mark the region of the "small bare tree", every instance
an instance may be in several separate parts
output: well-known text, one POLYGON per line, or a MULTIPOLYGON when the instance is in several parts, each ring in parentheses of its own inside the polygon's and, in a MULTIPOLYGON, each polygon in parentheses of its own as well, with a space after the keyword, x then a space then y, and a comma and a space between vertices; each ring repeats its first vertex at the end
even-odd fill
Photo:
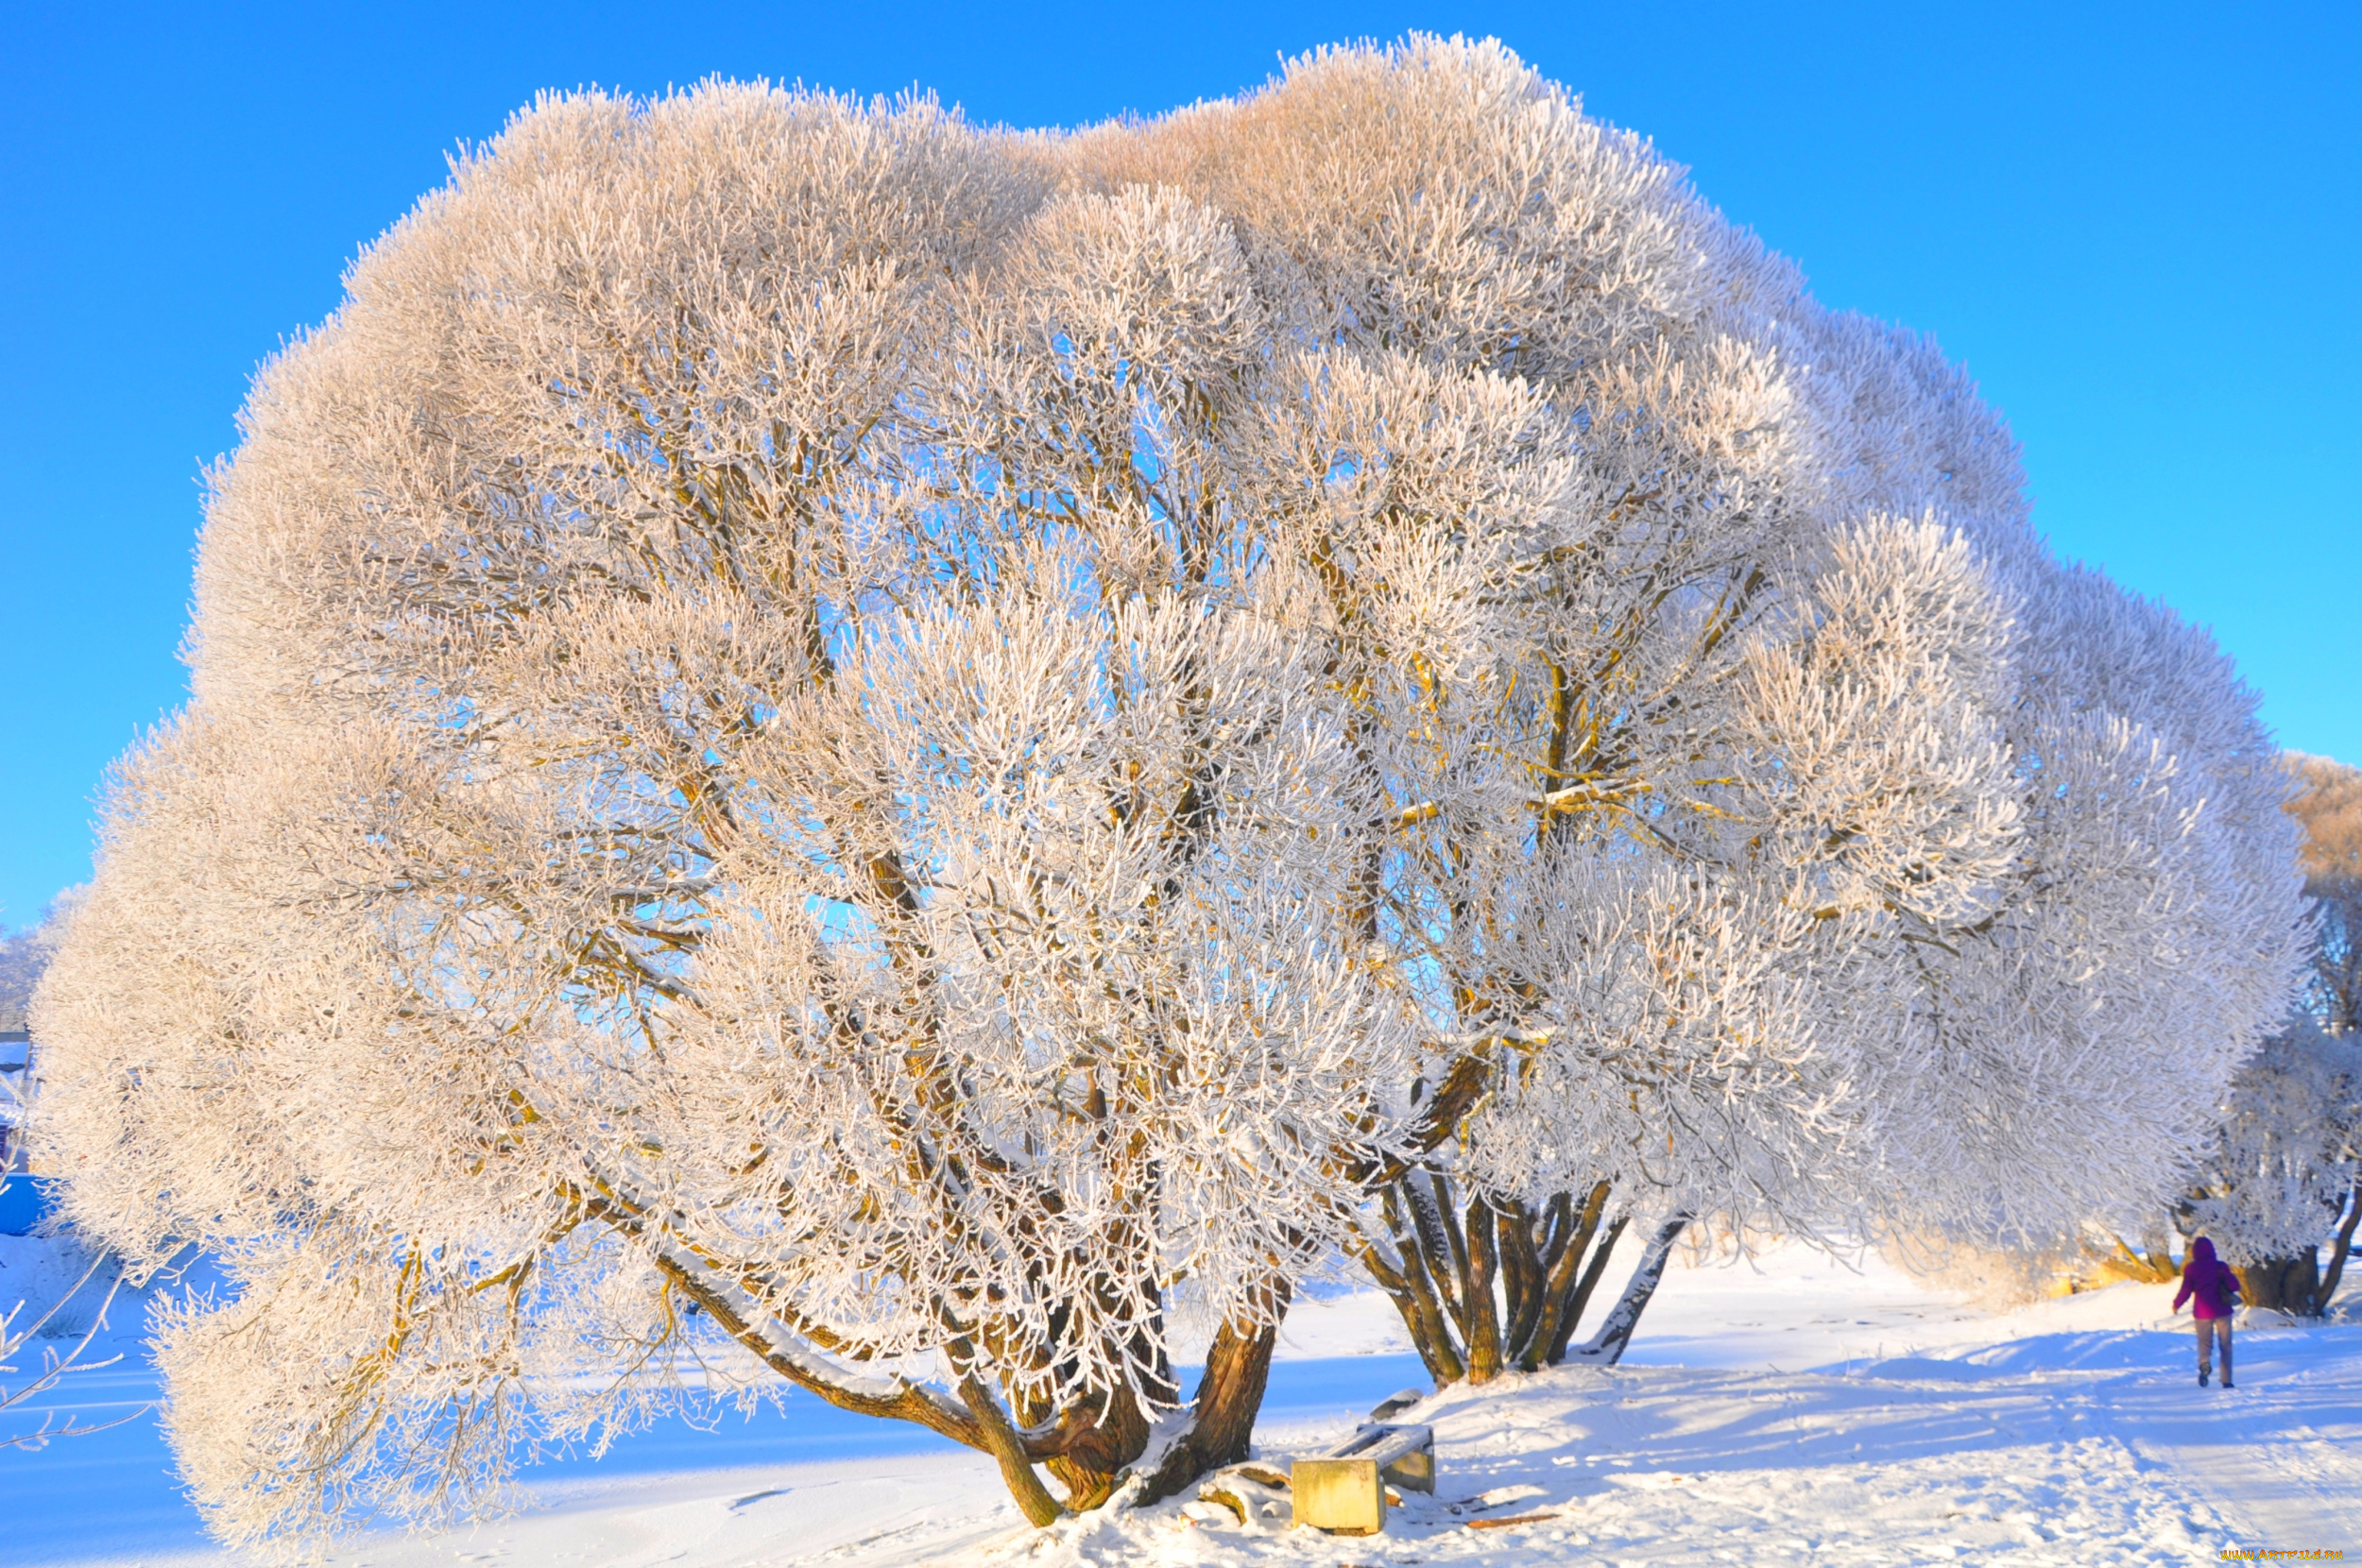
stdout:
MULTIPOLYGON (((53 1439, 86 1435, 134 1419, 145 1407, 114 1421, 95 1423, 44 1410, 38 1425, 27 1427, 19 1423, 43 1396, 59 1391, 70 1374, 113 1366, 121 1356, 85 1361, 95 1336, 104 1328, 122 1284, 120 1272, 104 1253, 95 1253, 70 1286, 37 1292, 51 1297, 45 1304, 20 1299, 0 1309, 0 1375, 14 1376, 29 1347, 39 1345, 40 1366, 28 1382, 0 1386, 0 1448, 41 1448, 53 1439), (74 1310, 87 1289, 103 1278, 105 1287, 86 1322, 74 1310)), ((25 1030, 31 995, 60 942, 65 926, 80 904, 85 891, 76 887, 52 901, 36 927, 0 939, 0 1030, 16 1036, 22 1055, 0 1080, 0 1185, 29 1184, 23 1139, 35 1079, 33 1053, 25 1030)), ((64 1244, 45 1238, 36 1245, 54 1250, 64 1244)))
POLYGON ((96 1336, 105 1328, 124 1279, 105 1254, 94 1255, 78 1279, 40 1312, 27 1317, 27 1304, 20 1301, 0 1315, 0 1375, 15 1376, 28 1347, 39 1343, 39 1367, 29 1380, 11 1387, 0 1383, 0 1448, 40 1449, 54 1440, 85 1436, 122 1424, 146 1412, 144 1406, 111 1421, 94 1422, 41 1408, 38 1425, 26 1426, 43 1397, 60 1392, 73 1374, 106 1369, 121 1361, 120 1355, 98 1360, 84 1360, 96 1336), (88 1321, 76 1329, 69 1310, 83 1291, 103 1278, 105 1287, 88 1321), (61 1351, 57 1345, 67 1338, 74 1341, 61 1351))

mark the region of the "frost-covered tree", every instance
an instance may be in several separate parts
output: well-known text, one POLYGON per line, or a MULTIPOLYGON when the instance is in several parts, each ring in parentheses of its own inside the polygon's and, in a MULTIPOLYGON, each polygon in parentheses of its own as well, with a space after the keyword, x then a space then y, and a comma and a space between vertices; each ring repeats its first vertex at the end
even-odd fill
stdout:
POLYGON ((1303 1271, 1341 1250, 1473 1348, 1499 1275, 1521 1347, 1562 1344, 1600 1238, 1633 1216, 1669 1244, 1686 1215, 1901 1214, 1982 1232, 2181 1179, 2175 1151, 2288 989, 2294 897, 2277 775, 2220 657, 2165 613, 2053 562, 2025 529, 2005 437, 1932 349, 1822 311, 1635 139, 1603 128, 1497 47, 1429 42, 1314 56, 1260 94, 1063 137, 981 133, 933 110, 720 85, 645 105, 594 95, 545 100, 361 259, 337 315, 267 368, 208 504, 188 709, 122 764, 110 795, 100 876, 37 1005, 50 1050, 44 1122, 78 1219, 144 1260, 194 1241, 222 1257, 231 1287, 170 1318, 160 1345, 182 1469, 223 1534, 266 1540, 370 1507, 434 1512, 496 1490, 518 1438, 608 1433, 665 1399, 685 1370, 919 1423, 993 1456, 1030 1518, 1163 1491, 1244 1450, 1278 1318, 1303 1271), (1215 1329, 1193 1399, 1171 1364, 1183 1306, 1215 1329))
MULTIPOLYGON (((1366 931, 1418 990, 1429 1025, 1418 1084, 1472 1107, 1455 1137, 1385 1186, 1356 1241, 1440 1378, 1558 1359, 1622 1229, 1647 1231, 1646 1262, 1593 1349, 1614 1355, 1686 1219, 1936 1226, 1986 1239, 2057 1236, 2091 1205, 2148 1199, 2180 1179, 2226 1077, 2285 1003, 2295 942, 2283 790, 2251 698, 2206 638, 2090 572, 2059 566, 2030 531, 2009 435, 1931 345, 1811 306, 1791 270, 1726 227, 1640 146, 1541 103, 1509 61, 1434 72, 1346 53, 1298 73, 1283 91, 1100 136, 1093 156, 1118 179, 1174 182, 1235 215, 1243 245, 1318 305, 1324 340, 1515 378, 1566 415, 1572 503, 1539 520, 1475 631, 1492 650, 1486 680, 1435 680, 1391 708, 1374 685, 1357 718, 1389 790, 1372 810, 1396 831, 1368 847, 1366 931), (1238 158, 1238 145, 1288 146, 1286 162, 1238 158)), ((1328 572, 1337 624, 1353 627, 1355 578, 1328 572)))
POLYGON ((43 910, 42 917, 34 926, 0 937, 0 1031, 26 1030, 31 995, 60 941, 63 928, 85 895, 83 887, 65 890, 43 910))
MULTIPOLYGON (((1560 1360, 1622 1227, 1636 1215, 1649 1239, 1626 1294, 1580 1354, 1619 1355, 1687 1218, 1810 1235, 1895 1229, 2024 1246, 2071 1232, 2081 1214, 2171 1189, 2213 1119, 2209 1101, 2287 997, 2295 934, 2279 782, 2249 697, 2206 639, 2089 573, 2057 567, 2026 530, 2013 449, 1960 376, 1928 348, 1852 318, 1823 318, 1814 359, 1836 516, 1923 509, 1956 525, 1874 552, 1849 533, 1797 610, 1811 635, 1745 672, 1786 698, 1774 720, 1716 735, 1695 692, 1663 693, 1688 722, 1671 768, 1628 792, 1652 803, 1638 831, 1588 827, 1627 903, 1520 925, 1525 938, 1557 943, 1506 1014, 1527 1048, 1466 1132, 1388 1194, 1374 1263, 1439 1378, 1560 1360)), ((1635 726, 1664 722, 1635 703, 1635 726)))
POLYGON ((2315 946, 2302 1005, 2325 1034, 2341 1037, 2362 1031, 2362 770, 2326 758, 2289 752, 2284 759, 2298 791, 2286 809, 2303 827, 2302 866, 2315 917, 2315 946))
MULTIPOLYGON (((1331 1147, 1381 1148, 1391 1121, 1360 1086, 1397 1079, 1408 1022, 1341 925, 1356 761, 1264 528, 1294 475, 1266 473, 1266 375, 1305 396, 1348 375, 1264 362, 1265 316, 1216 215, 1164 193, 1062 194, 1021 155, 923 106, 879 112, 814 95, 718 88, 646 107, 591 96, 545 104, 362 262, 338 317, 270 369, 212 503, 200 572, 195 705, 122 773, 99 886, 50 992, 51 1090, 77 1215, 141 1253, 194 1239, 226 1259, 235 1297, 188 1310, 163 1338, 181 1464, 227 1534, 254 1538, 366 1499, 428 1508, 498 1472, 533 1391, 588 1367, 615 1374, 604 1397, 543 1413, 563 1433, 631 1410, 694 1307, 773 1375, 847 1408, 913 1420, 996 1456, 1029 1516, 1055 1515, 1036 1462, 1095 1505, 1174 1400, 1164 1310, 1184 1281, 1219 1321, 1212 1394, 1356 1194, 1331 1147)), ((1445 387, 1439 439, 1490 437, 1501 395, 1445 387)), ((1433 472, 1453 503, 1500 486, 1481 455, 1433 472)), ((1382 366, 1340 396, 1403 397, 1382 366)))
POLYGON ((2322 1315, 2342 1276, 2362 1203, 2356 1202, 2357 1180, 2362 1180, 2362 1036, 2328 1034, 2303 1014, 2268 1043, 2234 1080, 2223 1127, 2203 1168, 2202 1184, 2179 1215, 2186 1233, 2207 1235, 2242 1273, 2249 1304, 2310 1316, 2322 1315), (2325 1238, 2332 1252, 2325 1270, 2319 1256, 2325 1238))
POLYGON ((2313 913, 2311 963, 2296 1016, 2240 1073, 2232 1087, 2221 1131, 2197 1188, 2176 1216, 2185 1232, 2209 1234, 2246 1277, 2250 1304, 2319 1317, 2340 1283, 2362 1210, 2362 981, 2354 934, 2362 926, 2362 772, 2325 758, 2290 753, 2283 758, 2299 790, 2285 810, 2304 827, 2302 861, 2313 913), (2331 1253, 2324 1267, 2319 1253, 2325 1239, 2331 1253))

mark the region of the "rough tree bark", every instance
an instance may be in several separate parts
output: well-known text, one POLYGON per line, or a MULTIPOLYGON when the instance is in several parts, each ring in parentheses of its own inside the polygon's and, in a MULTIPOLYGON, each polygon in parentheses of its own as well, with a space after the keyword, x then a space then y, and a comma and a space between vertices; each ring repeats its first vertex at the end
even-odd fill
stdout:
POLYGON ((1254 1423, 1264 1394, 1278 1326, 1288 1305, 1289 1292, 1283 1284, 1272 1320, 1258 1327, 1242 1330, 1225 1321, 1209 1348, 1207 1367, 1198 1386, 1188 1427, 1146 1476, 1138 1501, 1146 1505, 1171 1497, 1209 1471, 1247 1458, 1254 1423))
POLYGON ((1004 1482, 1029 1522, 1038 1527, 1053 1523, 1063 1511, 1040 1479, 1019 1436, 1010 1425, 994 1395, 972 1374, 962 1381, 960 1391, 963 1401, 975 1417, 988 1451, 996 1460, 1004 1482))
POLYGON ((2242 1285, 2246 1305, 2304 1316, 2312 1315, 2319 1291, 2319 1279, 2318 1248, 2307 1247, 2295 1253, 2268 1258, 2237 1270, 2242 1285))

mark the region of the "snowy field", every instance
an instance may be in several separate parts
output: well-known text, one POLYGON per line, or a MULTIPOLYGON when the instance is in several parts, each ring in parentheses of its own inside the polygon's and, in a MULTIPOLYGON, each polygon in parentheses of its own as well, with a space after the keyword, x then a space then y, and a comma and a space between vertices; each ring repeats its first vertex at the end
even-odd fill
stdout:
MULTIPOLYGON (((843 1416, 799 1397, 784 1412, 703 1433, 674 1425, 627 1441, 604 1462, 570 1461, 530 1473, 536 1506, 512 1519, 446 1535, 364 1538, 331 1560, 395 1568, 454 1563, 709 1568, 817 1562, 873 1568, 937 1563, 1142 1564, 1683 1563, 2187 1563, 2216 1559, 2223 1546, 2362 1551, 2362 1324, 2245 1330, 2235 1391, 2195 1389, 2187 1321, 2167 1320, 2168 1288, 2133 1285, 1990 1317, 1868 1257, 1859 1270, 1790 1248, 1737 1267, 1674 1268, 1622 1369, 1559 1371, 1433 1400, 1412 1414, 1439 1432, 1440 1493, 1394 1511, 1386 1536, 1360 1540, 1242 1526, 1208 1505, 1175 1502, 1138 1514, 1075 1521, 1038 1538, 1015 1515, 988 1462, 907 1426, 843 1416)), ((0 1564, 228 1565, 239 1559, 207 1548, 145 1417, 119 1429, 33 1454, 0 1454, 0 1564)), ((1371 1404, 1421 1378, 1382 1301, 1360 1294, 1303 1307, 1292 1319, 1258 1439, 1262 1454, 1280 1460, 1344 1434, 1371 1404)), ((77 1401, 96 1416, 152 1398, 152 1380, 127 1367, 81 1380, 77 1401)))

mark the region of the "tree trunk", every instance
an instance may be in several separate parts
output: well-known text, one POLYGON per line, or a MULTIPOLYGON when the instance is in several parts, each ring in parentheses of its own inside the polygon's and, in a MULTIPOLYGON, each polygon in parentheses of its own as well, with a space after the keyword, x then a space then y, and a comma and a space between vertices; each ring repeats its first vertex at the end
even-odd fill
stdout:
POLYGON ((1365 1269, 1394 1302, 1435 1384, 1487 1382, 1510 1370, 1532 1371, 1560 1361, 1625 1222, 1620 1217, 1601 1235, 1600 1223, 1613 1188, 1600 1181, 1578 1202, 1574 1193, 1558 1193, 1537 1207, 1480 1191, 1457 1198, 1446 1177, 1413 1169, 1380 1194, 1389 1247, 1371 1245, 1361 1253, 1365 1269))
POLYGON ((2307 1247, 2295 1254, 2268 1258, 2240 1270, 2247 1305, 2299 1315, 2311 1315, 2319 1291, 2318 1248, 2307 1247))
POLYGON ((1438 1388, 1465 1378, 1465 1361, 1452 1335, 1450 1321, 1423 1250, 1412 1245, 1404 1249, 1404 1289, 1395 1299, 1411 1328, 1412 1338, 1438 1388))
POLYGON ((1146 1449, 1150 1427, 1132 1389, 1120 1387, 1108 1400, 1088 1402, 1066 1413, 1061 1423, 1073 1428, 1060 1454, 1046 1462, 1046 1467, 1067 1491, 1066 1508, 1078 1514, 1102 1506, 1112 1495, 1125 1470, 1146 1449))
POLYGON ((1595 1250, 1549 1348, 1548 1358, 1549 1364, 1561 1364, 1566 1359, 1570 1339, 1604 1271, 1607 1261, 1629 1223, 1629 1216, 1618 1216, 1595 1250))
POLYGON ((960 1385, 961 1396, 982 1431, 985 1446, 995 1458, 1005 1484, 1028 1521, 1039 1528, 1059 1519, 1063 1510, 1051 1495, 1026 1454, 1022 1440, 1009 1424, 997 1398, 971 1372, 960 1385))
POLYGON ((1188 1429, 1168 1450, 1144 1485, 1138 1501, 1144 1505, 1169 1498, 1210 1471, 1248 1457, 1254 1423, 1263 1397, 1278 1326, 1289 1303, 1289 1287, 1277 1287, 1276 1309, 1271 1322, 1244 1331, 1225 1321, 1215 1337, 1197 1391, 1188 1429))
POLYGON ((1496 1300, 1497 1259, 1495 1209, 1481 1192, 1468 1202, 1464 1224, 1466 1259, 1461 1290, 1465 1315, 1468 1353, 1468 1381, 1473 1385, 1486 1384, 1500 1374, 1503 1365, 1500 1316, 1496 1300))
MULTIPOLYGON (((1504 1301, 1504 1343, 1511 1347, 1532 1344, 1543 1310, 1548 1283, 1541 1261, 1543 1249, 1570 1223, 1571 1199, 1567 1193, 1553 1195, 1538 1218, 1519 1202, 1501 1206, 1497 1230, 1504 1301)), ((1518 1370, 1530 1370, 1519 1357, 1518 1370)))
POLYGON ((1632 1279, 1599 1331, 1573 1357, 1616 1365, 1626 1349, 1638 1321, 1661 1279, 1672 1248, 1691 1219, 1687 1214, 1679 1214, 1665 1221, 1654 1234, 1632 1279))
POLYGON ((2148 1234, 2140 1238, 2141 1245, 2136 1249, 2119 1236, 2112 1237, 2114 1253, 2100 1264, 2100 1279, 2114 1277, 2149 1283, 2169 1283, 2178 1279, 2182 1268, 2174 1260, 2162 1234, 2148 1234))
POLYGON ((2358 1219, 2362 1219, 2362 1184, 2357 1184, 2348 1197, 2346 1213, 2339 1226, 2333 1245, 2331 1260, 2315 1294, 2312 1315, 2319 1318, 2326 1315, 2331 1300, 2338 1287, 2351 1249, 2358 1219))

